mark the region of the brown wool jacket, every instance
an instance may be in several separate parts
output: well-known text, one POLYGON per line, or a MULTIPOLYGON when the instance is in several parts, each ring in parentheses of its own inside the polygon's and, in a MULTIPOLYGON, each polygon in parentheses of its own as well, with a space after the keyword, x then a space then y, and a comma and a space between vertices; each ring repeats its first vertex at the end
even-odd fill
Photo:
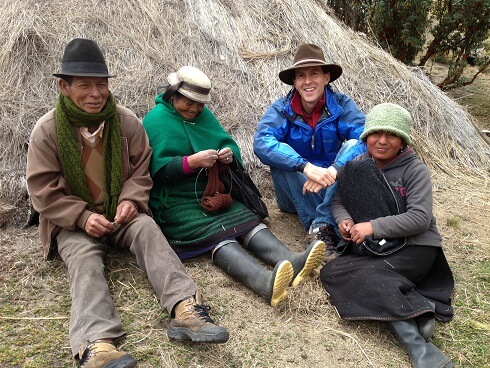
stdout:
MULTIPOLYGON (((88 203, 71 194, 63 175, 61 164, 55 121, 54 108, 38 120, 31 133, 27 159, 26 177, 28 189, 34 209, 40 214, 39 235, 44 248, 44 256, 46 260, 52 257, 55 246, 54 239, 61 228, 73 231, 84 228, 85 222, 92 213, 88 208, 88 203)), ((123 184, 118 203, 124 200, 130 200, 138 206, 138 211, 150 214, 148 207, 149 194, 152 184, 149 172, 149 165, 152 152, 148 140, 146 133, 140 121, 132 111, 118 104, 117 111, 119 116, 122 144, 122 154, 123 184)), ((82 149, 81 139, 79 129, 74 128, 76 136, 82 149)))

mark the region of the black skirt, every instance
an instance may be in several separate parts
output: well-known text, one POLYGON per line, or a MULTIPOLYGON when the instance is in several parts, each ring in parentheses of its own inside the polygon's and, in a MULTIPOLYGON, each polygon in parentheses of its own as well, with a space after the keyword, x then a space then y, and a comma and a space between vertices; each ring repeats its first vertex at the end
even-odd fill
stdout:
POLYGON ((453 316, 453 309, 451 305, 451 297, 454 287, 454 278, 441 248, 426 246, 412 246, 408 245, 391 255, 381 257, 361 256, 351 253, 344 254, 328 263, 322 268, 320 277, 324 287, 330 297, 333 304, 342 318, 348 320, 404 320, 424 315, 424 317, 435 316, 440 322, 449 322, 453 316))

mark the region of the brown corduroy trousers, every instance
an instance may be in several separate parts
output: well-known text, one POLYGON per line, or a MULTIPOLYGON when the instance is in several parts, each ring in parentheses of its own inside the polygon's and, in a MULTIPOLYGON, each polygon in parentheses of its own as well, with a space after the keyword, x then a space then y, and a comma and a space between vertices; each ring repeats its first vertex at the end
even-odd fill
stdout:
POLYGON ((64 229, 57 235, 56 240, 59 254, 67 266, 72 302, 71 308, 69 337, 73 356, 76 357, 81 344, 86 340, 92 341, 105 338, 117 339, 124 335, 120 318, 114 306, 104 271, 104 258, 108 248, 107 242, 121 248, 128 248, 135 255, 138 266, 145 272, 156 293, 162 307, 170 313, 178 302, 196 293, 197 287, 187 274, 183 265, 154 221, 147 214, 140 214, 129 223, 122 226, 105 240, 92 238, 82 231, 71 231, 64 229))

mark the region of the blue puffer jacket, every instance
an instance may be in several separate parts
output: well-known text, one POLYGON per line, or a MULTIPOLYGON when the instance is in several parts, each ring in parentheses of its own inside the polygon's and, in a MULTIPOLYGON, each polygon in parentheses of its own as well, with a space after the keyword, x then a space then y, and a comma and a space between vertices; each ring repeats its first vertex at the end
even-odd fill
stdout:
POLYGON ((337 154, 343 142, 350 139, 358 139, 364 129, 365 116, 348 96, 333 91, 328 84, 325 88, 326 96, 326 105, 314 130, 304 121, 302 117, 294 113, 290 104, 295 91, 294 87, 287 95, 276 100, 267 110, 259 122, 257 131, 254 138, 254 152, 263 164, 287 171, 297 171, 308 162, 321 167, 328 167, 332 165, 337 169, 356 156, 367 151, 364 143, 360 141, 350 152, 334 161, 337 154))

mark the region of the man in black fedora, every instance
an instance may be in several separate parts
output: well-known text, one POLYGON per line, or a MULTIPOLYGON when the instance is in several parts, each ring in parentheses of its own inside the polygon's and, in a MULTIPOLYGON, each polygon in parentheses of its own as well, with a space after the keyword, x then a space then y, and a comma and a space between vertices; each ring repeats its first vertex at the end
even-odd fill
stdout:
POLYGON ((333 63, 327 63, 321 48, 313 44, 301 44, 298 49, 292 65, 279 73, 280 80, 293 87, 287 95, 276 100, 267 110, 259 122, 254 139, 254 151, 263 164, 270 166, 276 201, 280 210, 292 213, 297 213, 304 228, 308 231, 306 245, 314 239, 323 240, 327 246, 326 262, 336 257, 335 247, 337 240, 337 226, 331 212, 330 208, 334 193, 337 170, 349 160, 366 150, 365 145, 358 139, 363 131, 365 117, 350 97, 333 90, 330 84, 342 75, 342 67, 333 63))
POLYGON ((60 94, 55 108, 39 119, 31 133, 27 161, 27 182, 33 206, 40 215, 39 231, 46 259, 53 257, 57 250, 67 267, 72 299, 69 336, 73 355, 83 367, 133 367, 138 364, 134 357, 116 348, 115 344, 124 334, 120 319, 114 307, 104 272, 104 256, 109 246, 127 248, 135 255, 138 265, 147 275, 163 308, 173 317, 168 326, 172 331, 172 339, 218 343, 228 341, 228 332, 210 319, 197 287, 186 273, 184 267, 151 217, 148 207, 149 193, 152 186, 149 170, 151 151, 146 134, 140 121, 132 111, 115 103, 109 88, 110 75, 102 53, 95 41, 77 38, 66 44, 60 72, 53 75, 59 78, 60 94))

